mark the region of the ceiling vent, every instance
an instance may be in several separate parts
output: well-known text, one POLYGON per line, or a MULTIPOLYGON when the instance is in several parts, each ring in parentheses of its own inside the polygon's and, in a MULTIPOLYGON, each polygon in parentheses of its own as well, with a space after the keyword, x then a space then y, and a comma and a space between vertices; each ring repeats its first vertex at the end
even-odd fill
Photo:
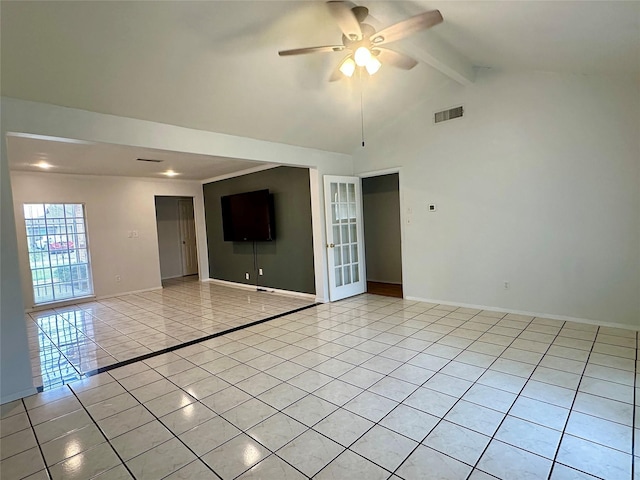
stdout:
POLYGON ((438 123, 453 119, 463 117, 463 107, 459 106, 454 108, 438 112, 435 113, 434 118, 434 123, 438 123))
POLYGON ((150 159, 146 159, 138 158, 137 161, 144 162, 157 163, 161 163, 165 160, 150 159))

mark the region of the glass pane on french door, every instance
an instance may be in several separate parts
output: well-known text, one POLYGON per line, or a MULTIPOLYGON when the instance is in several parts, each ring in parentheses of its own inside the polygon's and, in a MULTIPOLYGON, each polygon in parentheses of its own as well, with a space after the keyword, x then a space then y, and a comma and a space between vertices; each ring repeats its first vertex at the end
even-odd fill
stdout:
POLYGON ((35 305, 89 296, 93 294, 93 289, 86 226, 84 204, 24 204, 23 208, 26 229, 28 250, 35 305))
POLYGON ((333 273, 336 287, 350 284, 359 280, 359 261, 358 256, 352 256, 351 252, 357 252, 357 227, 355 185, 351 183, 342 183, 331 183, 331 199, 332 219, 332 229, 334 233, 333 243, 334 247, 334 258, 333 273))

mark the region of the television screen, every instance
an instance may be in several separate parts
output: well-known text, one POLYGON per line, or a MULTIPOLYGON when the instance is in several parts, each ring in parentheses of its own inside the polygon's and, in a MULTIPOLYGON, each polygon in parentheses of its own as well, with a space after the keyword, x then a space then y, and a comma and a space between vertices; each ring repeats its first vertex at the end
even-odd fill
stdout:
POLYGON ((271 241, 275 239, 275 230, 273 198, 268 189, 225 196, 221 197, 224 241, 271 241))

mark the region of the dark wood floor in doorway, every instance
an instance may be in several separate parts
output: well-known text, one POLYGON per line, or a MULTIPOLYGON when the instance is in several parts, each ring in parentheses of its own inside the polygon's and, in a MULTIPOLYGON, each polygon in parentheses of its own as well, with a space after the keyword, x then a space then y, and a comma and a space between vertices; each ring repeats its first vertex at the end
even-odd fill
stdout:
POLYGON ((379 282, 373 282, 367 281, 367 293, 379 295, 392 297, 403 298, 403 292, 401 284, 395 284, 379 282))

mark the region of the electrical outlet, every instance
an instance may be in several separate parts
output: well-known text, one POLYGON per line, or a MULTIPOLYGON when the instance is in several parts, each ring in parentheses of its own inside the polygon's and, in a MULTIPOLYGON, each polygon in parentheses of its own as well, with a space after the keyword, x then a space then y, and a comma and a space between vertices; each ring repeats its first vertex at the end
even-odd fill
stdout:
POLYGON ((506 281, 504 281, 503 285, 505 290, 508 290, 510 287, 510 282, 506 281))
POLYGON ((115 277, 115 281, 119 283, 120 281, 121 283, 121 277, 120 275, 116 275, 115 277))
POLYGON ((263 274, 263 270, 261 267, 258 272, 261 277, 263 274))
POLYGON ((247 271, 245 274, 245 279, 248 280, 250 279, 250 275, 247 271))

